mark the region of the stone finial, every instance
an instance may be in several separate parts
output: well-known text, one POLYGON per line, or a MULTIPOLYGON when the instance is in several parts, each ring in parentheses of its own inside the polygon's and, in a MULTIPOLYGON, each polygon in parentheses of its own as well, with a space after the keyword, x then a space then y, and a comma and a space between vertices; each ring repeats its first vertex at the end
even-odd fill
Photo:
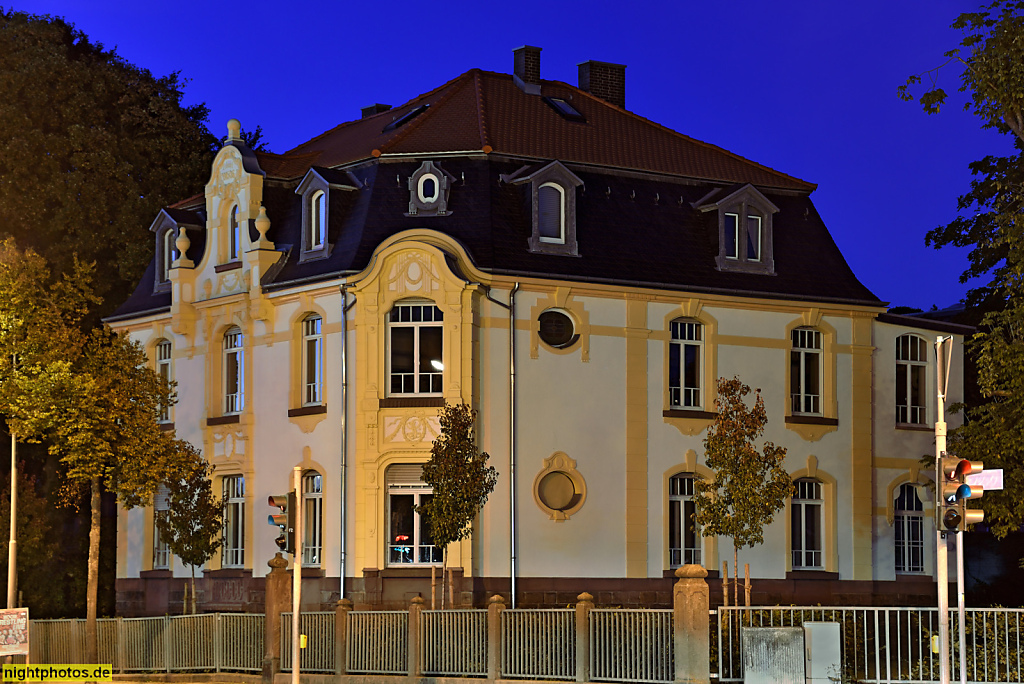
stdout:
POLYGON ((227 123, 228 134, 226 141, 231 142, 241 141, 240 133, 241 127, 239 120, 232 118, 227 123))
POLYGON ((336 604, 336 608, 341 608, 346 610, 350 610, 354 607, 352 601, 347 598, 343 598, 338 600, 336 604))
POLYGON ((273 558, 269 560, 267 564, 272 570, 281 569, 285 569, 288 565, 288 561, 284 559, 281 553, 277 552, 273 558))
POLYGON ((175 242, 175 246, 178 253, 178 258, 172 263, 172 267, 177 266, 190 267, 194 265, 192 261, 187 256, 187 251, 191 243, 187 235, 185 227, 180 227, 175 242))
POLYGON ((577 600, 580 602, 587 602, 592 603, 594 598, 593 595, 589 594, 589 593, 584 591, 584 592, 578 595, 577 600))
POLYGON ((492 605, 497 604, 505 605, 505 600, 500 594, 494 594, 487 602, 492 605))
POLYGON ((259 214, 255 221, 255 226, 259 234, 257 242, 261 247, 268 246, 273 249, 273 245, 269 243, 266 236, 271 224, 270 220, 267 216, 265 206, 260 205, 259 214))
POLYGON ((424 603, 424 599, 420 596, 416 596, 411 599, 411 604, 416 605, 423 605, 424 603))
POLYGON ((676 569, 674 574, 678 578, 707 578, 707 570, 700 565, 692 564, 687 564, 676 569))

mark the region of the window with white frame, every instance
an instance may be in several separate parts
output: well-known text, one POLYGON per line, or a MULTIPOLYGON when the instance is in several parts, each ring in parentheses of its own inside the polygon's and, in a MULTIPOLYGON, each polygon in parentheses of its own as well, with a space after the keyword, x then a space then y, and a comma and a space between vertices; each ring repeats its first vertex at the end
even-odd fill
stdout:
POLYGON ((917 493, 917 487, 912 484, 903 484, 898 489, 894 504, 895 550, 895 573, 924 573, 924 524, 923 505, 917 493))
POLYGON ((309 471, 303 475, 302 481, 303 539, 303 566, 321 566, 322 559, 322 475, 315 471, 309 471))
POLYGON ((823 568, 823 519, 824 505, 822 483, 818 480, 802 478, 795 481, 795 493, 791 502, 791 524, 792 568, 796 570, 818 570, 823 568))
POLYGON ((703 405, 702 387, 703 369, 703 325, 697 321, 678 320, 671 323, 671 337, 669 355, 669 382, 670 406, 688 409, 700 409, 703 405))
POLYGON ((173 227, 168 229, 164 233, 161 254, 160 281, 165 282, 169 281, 170 271, 174 262, 178 257, 175 241, 176 237, 176 233, 173 227))
POLYGON ((756 263, 761 261, 763 245, 763 217, 756 213, 747 213, 745 223, 741 219, 741 213, 724 212, 723 220, 724 224, 723 231, 724 245, 723 254, 726 259, 739 260, 756 263))
POLYGON ((694 476, 689 474, 680 474, 672 477, 669 482, 669 557, 670 567, 675 568, 687 564, 701 564, 701 537, 694 519, 695 512, 694 495, 694 476))
MULTIPOLYGON (((172 346, 170 341, 162 340, 156 344, 156 367, 159 377, 164 381, 169 383, 172 379, 172 346)), ((159 411, 159 422, 170 422, 170 407, 161 405, 159 411)))
POLYGON ((320 405, 323 401, 323 351, 322 318, 315 314, 311 314, 302 321, 302 329, 303 335, 302 348, 303 358, 302 362, 303 396, 303 406, 320 405))
POLYGON ((244 360, 243 337, 241 330, 236 326, 229 329, 224 336, 223 351, 225 414, 238 414, 244 409, 244 360))
POLYGON ((229 224, 228 247, 228 261, 238 260, 240 256, 241 244, 241 232, 238 220, 238 207, 237 205, 232 208, 230 213, 229 224))
POLYGON ((396 465, 389 468, 386 475, 388 493, 386 514, 388 522, 387 563, 391 566, 426 565, 442 563, 444 550, 435 544, 430 533, 428 516, 418 512, 418 507, 425 505, 432 499, 432 488, 421 480, 422 467, 418 465, 396 465))
POLYGON ((792 414, 821 415, 822 349, 822 335, 820 331, 807 328, 797 328, 792 331, 792 342, 790 372, 790 389, 792 401, 792 414))
POLYGON ((308 225, 309 230, 306 241, 306 251, 313 251, 322 249, 326 243, 327 197, 326 192, 319 190, 315 192, 310 200, 310 219, 308 225))
POLYGON ((928 357, 926 340, 914 334, 905 334, 896 339, 896 423, 924 425, 927 419, 926 404, 926 385, 928 357))
POLYGON ((170 569, 170 551, 157 526, 157 520, 166 516, 169 509, 169 491, 166 485, 159 485, 154 497, 153 556, 153 570, 170 569))
POLYGON ((226 568, 239 568, 244 566, 245 490, 244 477, 240 475, 224 476, 222 494, 225 505, 224 514, 222 557, 222 566, 226 568))
POLYGON ((564 244, 565 240, 564 223, 564 206, 565 190, 557 183, 544 183, 538 187, 538 222, 539 238, 541 242, 559 244, 564 244))
POLYGON ((443 389, 443 313, 434 303, 398 303, 388 314, 390 395, 440 395, 443 389))

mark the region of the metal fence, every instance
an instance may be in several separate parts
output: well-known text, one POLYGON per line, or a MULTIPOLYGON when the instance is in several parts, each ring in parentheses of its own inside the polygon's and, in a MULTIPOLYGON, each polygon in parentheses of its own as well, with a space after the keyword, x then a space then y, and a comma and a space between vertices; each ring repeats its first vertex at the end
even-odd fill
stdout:
POLYGON ((674 682, 674 664, 672 610, 646 609, 592 609, 589 614, 591 680, 597 681, 620 682, 674 682))
MULTIPOLYGON (((300 650, 300 670, 309 673, 335 673, 335 612, 308 612, 300 614, 300 633, 307 636, 306 648, 300 650)), ((292 667, 292 613, 281 613, 281 670, 290 672, 292 667)))
MULTIPOLYGON (((712 623, 713 669, 716 663, 720 682, 742 682, 740 641, 741 627, 801 626, 806 621, 840 622, 842 635, 841 648, 844 678, 866 684, 891 684, 898 682, 928 684, 939 681, 939 657, 932 649, 932 636, 938 634, 938 610, 934 608, 892 608, 870 607, 842 608, 807 607, 765 608, 725 607, 719 609, 717 624, 712 623)), ((1024 630, 1024 609, 971 608, 966 610, 965 624, 967 680, 973 684, 1008 684, 1022 681, 1021 635, 1024 630)), ((956 610, 950 612, 950 637, 952 661, 951 677, 958 680, 961 656, 956 610)))
POLYGON ((575 611, 571 609, 507 609, 502 611, 502 636, 501 672, 504 678, 519 678, 575 680, 576 666, 575 611))
POLYGON ((483 609, 468 610, 454 610, 424 611, 421 615, 421 640, 420 657, 422 674, 432 676, 487 676, 487 610, 483 609))
POLYGON ((354 674, 392 674, 403 675, 408 673, 408 621, 409 613, 405 611, 353 611, 347 615, 347 672, 354 674))

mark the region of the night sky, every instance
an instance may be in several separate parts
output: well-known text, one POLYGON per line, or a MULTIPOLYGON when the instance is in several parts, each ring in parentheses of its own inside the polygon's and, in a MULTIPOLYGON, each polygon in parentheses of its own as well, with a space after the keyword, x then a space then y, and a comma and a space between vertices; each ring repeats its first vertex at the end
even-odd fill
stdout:
MULTIPOLYGON (((969 188, 969 162, 990 154, 1012 155, 1012 139, 980 128, 980 120, 961 109, 966 96, 956 95, 939 115, 926 116, 917 104, 898 101, 896 91, 909 75, 937 66, 961 36, 948 27, 960 12, 977 10, 978 4, 948 0, 843 3, 802 0, 795 2, 486 2, 269 2, 176 2, 25 0, 6 6, 32 13, 62 15, 95 40, 160 76, 176 70, 187 80, 186 103, 206 102, 213 133, 223 137, 227 119, 238 118, 247 130, 260 125, 272 152, 284 152, 339 123, 359 117, 359 108, 378 102, 397 106, 473 68, 511 73, 513 48, 526 44, 542 47, 541 77, 576 84, 576 63, 591 59, 626 64, 626 107, 644 117, 819 186, 811 197, 855 273, 878 297, 895 305, 944 308, 960 299, 971 285, 958 282, 966 263, 966 250, 925 248, 924 233, 956 216, 957 197, 969 188)), ((948 93, 959 88, 959 69, 952 66, 938 76, 948 93)))

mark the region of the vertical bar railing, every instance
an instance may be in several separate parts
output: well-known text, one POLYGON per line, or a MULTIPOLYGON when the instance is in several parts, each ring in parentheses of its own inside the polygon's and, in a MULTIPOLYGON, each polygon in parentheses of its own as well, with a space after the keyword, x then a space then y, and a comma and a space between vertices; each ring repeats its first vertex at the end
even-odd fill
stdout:
POLYGON ((662 609, 592 609, 589 614, 589 622, 591 653, 591 680, 596 681, 625 682, 674 682, 675 666, 674 662, 672 610, 662 609))
POLYGON ((258 672, 262 670, 265 622, 265 616, 261 614, 240 614, 224 613, 218 615, 219 656, 218 661, 219 670, 258 672))
POLYGON ((408 671, 407 655, 408 651, 408 611, 350 611, 347 616, 347 673, 352 674, 385 674, 406 675, 408 671))
MULTIPOLYGON (((329 612, 305 612, 300 614, 300 633, 307 636, 306 648, 300 650, 300 668, 302 672, 315 673, 334 673, 334 611, 329 612)), ((292 667, 292 613, 281 613, 281 670, 290 672, 292 667)))
POLYGON ((576 671, 574 609, 506 609, 501 612, 502 628, 502 677, 507 678, 526 678, 574 680, 576 671))
POLYGON ((423 611, 421 615, 421 670, 424 676, 487 676, 487 611, 483 609, 455 610, 423 611))

